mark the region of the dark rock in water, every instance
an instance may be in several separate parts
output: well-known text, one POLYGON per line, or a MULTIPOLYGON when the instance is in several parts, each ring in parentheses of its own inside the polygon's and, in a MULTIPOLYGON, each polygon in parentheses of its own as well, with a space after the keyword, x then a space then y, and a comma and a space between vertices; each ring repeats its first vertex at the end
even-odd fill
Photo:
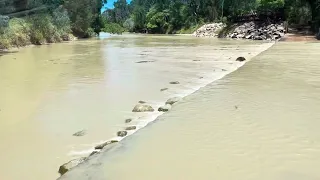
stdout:
POLYGON ((164 88, 160 89, 161 92, 164 91, 168 90, 168 88, 164 88))
POLYGON ((143 63, 156 62, 154 61, 139 61, 137 62, 135 63, 143 63))
POLYGON ((237 61, 241 61, 240 62, 247 60, 243 57, 239 57, 235 60, 237 61))
POLYGON ((124 129, 130 131, 130 130, 134 130, 138 127, 134 126, 131 126, 127 127, 124 129))
POLYGON ((167 100, 165 104, 173 105, 175 103, 181 100, 181 98, 179 97, 173 97, 175 98, 171 98, 167 100))
POLYGON ((195 62, 202 61, 200 60, 192 60, 195 62))
POLYGON ((222 71, 228 71, 226 69, 222 69, 222 71))
POLYGON ((143 101, 139 101, 140 104, 145 104, 147 102, 143 101))
POLYGON ((125 122, 125 123, 129 123, 133 120, 129 118, 130 119, 126 119, 125 122))
POLYGON ((99 153, 99 151, 93 151, 92 154, 91 152, 89 156, 91 156, 95 154, 99 153))
POLYGON ((144 104, 139 104, 137 105, 136 105, 132 111, 133 112, 153 112, 154 110, 152 107, 152 106, 144 104))
POLYGON ((81 158, 72 160, 60 166, 58 172, 62 175, 69 171, 71 169, 83 162, 88 158, 83 157, 81 158))
POLYGON ((127 131, 118 131, 117 134, 117 136, 121 137, 125 137, 127 135, 127 131))
POLYGON ((199 77, 199 79, 203 79, 205 77, 199 77))
POLYGON ((112 141, 108 141, 96 146, 95 145, 95 149, 102 149, 106 146, 110 144, 116 143, 119 141, 115 140, 110 140, 112 141))
POLYGON ((170 104, 166 104, 166 105, 159 107, 158 110, 160 112, 166 112, 170 110, 171 109, 171 105, 170 104))
POLYGON ((86 135, 86 130, 83 130, 79 131, 73 134, 73 136, 79 136, 77 137, 82 136, 86 135))
POLYGON ((172 81, 174 82, 170 82, 170 84, 180 84, 180 82, 178 81, 172 81))

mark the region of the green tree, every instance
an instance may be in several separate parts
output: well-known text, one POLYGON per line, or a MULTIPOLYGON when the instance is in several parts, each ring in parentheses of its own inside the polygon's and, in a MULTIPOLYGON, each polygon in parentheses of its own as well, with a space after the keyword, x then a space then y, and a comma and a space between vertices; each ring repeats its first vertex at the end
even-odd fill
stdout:
POLYGON ((98 32, 101 27, 100 12, 104 2, 105 4, 107 0, 65 0, 64 5, 69 13, 70 19, 72 23, 72 29, 75 34, 81 37, 87 37, 91 36, 94 30, 93 28, 92 30, 92 24, 94 27, 96 32, 98 32))
POLYGON ((158 10, 162 7, 160 6, 154 5, 153 8, 152 6, 146 16, 146 21, 147 25, 146 25, 148 30, 153 33, 166 33, 167 30, 169 26, 168 19, 169 21, 169 12, 167 9, 160 11, 162 10, 158 10))
POLYGON ((146 28, 146 13, 147 13, 145 8, 142 6, 135 6, 133 11, 133 15, 131 16, 133 16, 134 26, 135 31, 140 31, 146 28))

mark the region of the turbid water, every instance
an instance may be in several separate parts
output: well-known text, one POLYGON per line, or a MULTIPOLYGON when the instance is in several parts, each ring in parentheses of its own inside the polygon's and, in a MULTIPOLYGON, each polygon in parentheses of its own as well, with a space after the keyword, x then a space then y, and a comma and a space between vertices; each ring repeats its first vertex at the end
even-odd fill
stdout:
POLYGON ((159 117, 156 121, 132 136, 131 136, 107 151, 97 155, 90 160, 65 175, 62 179, 73 180, 93 179, 98 180, 181 180, 210 180, 214 179, 225 180, 313 180, 320 179, 320 130, 320 68, 319 64, 320 50, 320 43, 293 42, 295 43, 278 43, 263 53, 259 55, 238 70, 188 96, 176 104, 171 111, 159 117))
MULTIPOLYGON (((234 61, 239 56, 244 56, 249 59, 272 45, 268 43, 206 39, 198 39, 190 37, 174 36, 137 36, 128 35, 102 39, 96 39, 44 46, 28 47, 20 50, 19 52, 0 56, 0 180, 50 180, 58 177, 57 169, 60 165, 74 158, 85 156, 92 152, 94 146, 106 140, 115 138, 117 131, 129 126, 135 125, 139 128, 143 127, 153 120, 162 113, 131 113, 132 108, 141 100, 145 101, 156 109, 163 104, 168 98, 177 96, 183 97, 237 69, 245 63, 234 61), (74 132, 85 130, 85 135, 79 137, 73 136, 74 132), (123 122, 128 118, 134 118, 130 125, 123 122), (170 84, 171 81, 179 81, 181 84, 170 84), (166 91, 159 90, 167 87, 166 91)), ((158 157, 166 156, 166 150, 176 149, 178 153, 183 147, 181 143, 190 141, 182 138, 175 148, 172 147, 179 136, 171 133, 178 131, 176 124, 180 121, 173 122, 173 126, 163 127, 162 131, 154 130, 160 135, 148 140, 161 146, 157 149, 161 152, 158 157), (160 141, 168 138, 167 146, 160 141)), ((190 122, 190 126, 184 133, 191 135, 196 131, 205 132, 200 124, 207 126, 201 120, 206 120, 200 116, 209 117, 201 111, 216 110, 220 105, 216 104, 191 108, 185 107, 184 111, 191 117, 197 118, 192 112, 197 112, 199 128, 196 121, 192 123, 183 116, 179 117, 186 123, 190 122)), ((145 161, 134 168, 142 168, 150 166, 149 162, 145 161)), ((148 158, 148 152, 145 157, 141 154, 136 158, 148 158)), ((197 101, 209 101, 201 97, 197 101)), ((190 153, 192 149, 187 150, 181 154, 190 153)), ((179 111, 175 115, 171 113, 167 116, 179 115, 179 111)), ((120 172, 129 166, 117 170, 120 172)), ((133 148, 132 154, 138 149, 133 148)), ((211 149, 201 149, 209 152, 211 149)), ((148 139, 150 134, 143 138, 148 139)), ((193 138, 202 138, 200 135, 193 138)), ((232 91, 224 88, 226 92, 232 91)), ((167 159, 161 158, 161 162, 167 159)), ((114 167, 121 165, 116 163, 114 167)), ((147 144, 146 149, 151 146, 147 144)))

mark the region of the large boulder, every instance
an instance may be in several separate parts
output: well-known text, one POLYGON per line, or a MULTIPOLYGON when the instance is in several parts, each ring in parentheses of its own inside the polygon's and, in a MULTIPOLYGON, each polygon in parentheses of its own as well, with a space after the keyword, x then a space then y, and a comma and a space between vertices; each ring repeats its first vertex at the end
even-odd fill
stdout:
POLYGON ((127 131, 118 131, 117 134, 117 136, 122 137, 124 137, 128 134, 127 131))
POLYGON ((167 104, 172 105, 181 100, 181 98, 179 97, 173 97, 175 98, 171 98, 167 100, 165 104, 167 104))
POLYGON ((132 112, 153 112, 154 110, 152 107, 152 106, 144 104, 139 104, 137 105, 133 108, 132 112))
POLYGON ((237 61, 241 61, 240 62, 247 60, 243 57, 239 57, 235 60, 237 61))
POLYGON ((135 126, 128 126, 130 127, 126 127, 125 130, 129 131, 132 130, 136 130, 138 128, 135 126))
POLYGON ((159 107, 158 110, 160 112, 166 112, 170 110, 171 109, 171 105, 170 104, 166 104, 166 105, 159 107))
POLYGON ((129 118, 125 120, 125 123, 129 123, 133 120, 130 118, 129 118))
POLYGON ((102 149, 106 146, 110 144, 112 144, 118 142, 117 140, 111 140, 106 142, 105 142, 96 146, 95 145, 95 149, 102 149))
POLYGON ((60 166, 58 172, 62 175, 69 171, 71 169, 83 162, 88 158, 83 157, 81 158, 75 159, 68 162, 60 166))

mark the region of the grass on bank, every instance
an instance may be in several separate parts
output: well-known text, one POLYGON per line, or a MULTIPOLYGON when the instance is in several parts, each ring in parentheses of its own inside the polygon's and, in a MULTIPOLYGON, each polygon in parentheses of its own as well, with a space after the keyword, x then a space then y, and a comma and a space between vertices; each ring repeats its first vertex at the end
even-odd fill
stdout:
POLYGON ((14 47, 20 47, 32 44, 39 45, 46 43, 52 43, 70 40, 74 37, 71 34, 71 24, 68 16, 66 11, 62 9, 57 9, 52 15, 46 14, 39 14, 22 18, 13 18, 8 21, 5 25, 0 27, 0 49, 8 49, 14 47))

